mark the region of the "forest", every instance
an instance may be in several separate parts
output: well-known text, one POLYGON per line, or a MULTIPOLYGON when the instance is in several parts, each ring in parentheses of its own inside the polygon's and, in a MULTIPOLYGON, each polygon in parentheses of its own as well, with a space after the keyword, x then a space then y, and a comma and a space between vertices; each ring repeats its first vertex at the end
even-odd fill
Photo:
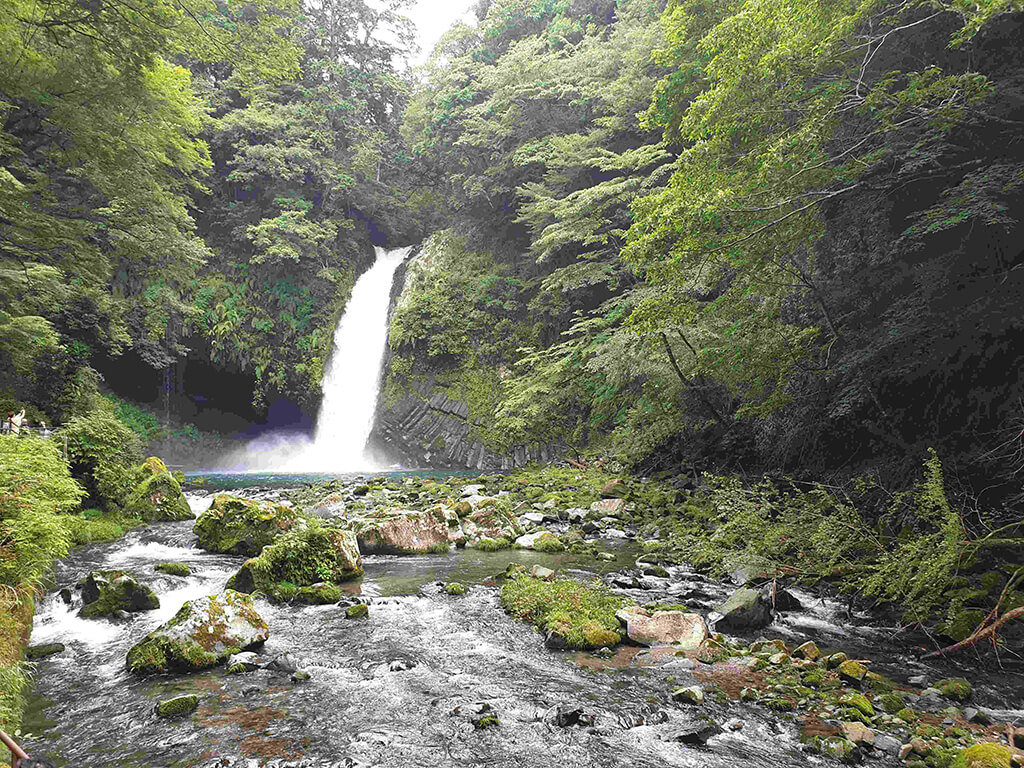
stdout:
POLYGON ((561 465, 672 485, 676 518, 660 524, 675 548, 722 569, 731 551, 821 580, 841 572, 851 590, 955 641, 1024 606, 1017 568, 1002 569, 984 608, 949 598, 981 558, 1023 563, 1024 521, 1024 1, 1001 0, 478 0, 415 68, 418 31, 406 15, 414 0, 4 0, 0 26, 0 410, 55 429, 56 440, 9 440, 0 447, 0 605, 0 683, 0 726, 25 683, 19 640, 52 562, 78 544, 115 538, 152 519, 138 488, 157 481, 178 496, 186 478, 146 455, 197 456, 205 439, 219 451, 224 438, 191 416, 206 402, 252 427, 276 411, 316 415, 335 328, 376 247, 416 246, 394 292, 374 439, 406 466, 492 470, 542 456, 561 465), (433 412, 443 434, 401 433, 408 414, 433 412))

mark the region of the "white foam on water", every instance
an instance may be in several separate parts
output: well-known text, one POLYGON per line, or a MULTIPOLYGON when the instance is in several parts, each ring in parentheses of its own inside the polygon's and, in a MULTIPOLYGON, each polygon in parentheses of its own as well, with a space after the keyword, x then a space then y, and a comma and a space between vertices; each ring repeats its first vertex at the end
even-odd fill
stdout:
POLYGON ((124 548, 110 553, 109 560, 111 564, 119 564, 133 560, 143 561, 147 564, 153 561, 175 561, 195 556, 198 554, 196 550, 183 547, 172 546, 156 542, 143 543, 139 542, 131 544, 124 548))
POLYGON ((213 502, 214 498, 213 494, 200 495, 190 494, 185 494, 186 500, 194 516, 197 517, 209 509, 213 502))
POLYGON ((31 639, 33 644, 56 642, 67 643, 78 642, 88 646, 101 646, 116 640, 124 630, 121 626, 105 620, 85 619, 78 616, 79 607, 65 604, 58 596, 50 596, 40 607, 35 616, 31 639))

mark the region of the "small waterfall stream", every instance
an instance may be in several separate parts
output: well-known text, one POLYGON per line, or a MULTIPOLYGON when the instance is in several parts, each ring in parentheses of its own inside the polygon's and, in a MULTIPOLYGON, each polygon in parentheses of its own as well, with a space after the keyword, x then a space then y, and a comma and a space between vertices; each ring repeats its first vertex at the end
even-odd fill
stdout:
POLYGON ((277 432, 262 436, 225 459, 225 468, 234 470, 332 473, 381 469, 364 450, 371 430, 381 381, 381 367, 386 346, 389 299, 395 273, 414 246, 391 250, 376 246, 376 262, 355 282, 350 299, 334 333, 332 353, 322 382, 323 399, 313 439, 301 434, 277 432))

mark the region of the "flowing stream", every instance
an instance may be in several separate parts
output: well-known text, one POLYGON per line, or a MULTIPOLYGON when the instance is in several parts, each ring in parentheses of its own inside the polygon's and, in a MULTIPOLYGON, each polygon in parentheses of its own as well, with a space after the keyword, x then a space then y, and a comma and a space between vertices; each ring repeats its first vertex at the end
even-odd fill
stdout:
MULTIPOLYGON (((145 677, 130 676, 125 667, 125 653, 149 631, 172 616, 184 601, 218 591, 244 558, 199 551, 189 522, 154 524, 117 542, 80 547, 57 566, 56 587, 68 587, 97 568, 129 568, 158 592, 161 608, 124 621, 79 619, 79 597, 67 604, 56 589, 38 605, 32 643, 62 642, 67 650, 39 661, 25 719, 25 746, 29 753, 67 768, 214 766, 337 768, 360 766, 496 766, 521 767, 580 766, 752 768, 821 765, 824 761, 801 751, 792 717, 746 703, 706 701, 698 713, 671 700, 671 686, 694 683, 690 667, 640 648, 624 646, 613 656, 548 650, 542 637, 501 610, 494 578, 511 561, 541 564, 583 577, 602 577, 611 584, 634 568, 635 542, 606 542, 617 557, 609 562, 520 550, 489 553, 466 549, 443 555, 365 558, 365 576, 347 587, 371 605, 369 620, 350 620, 341 606, 281 606, 257 600, 257 608, 271 626, 271 637, 260 653, 264 663, 285 653, 312 678, 296 682, 288 671, 265 669, 246 674, 227 674, 223 666, 200 674, 145 677), (184 692, 200 695, 200 707, 191 717, 168 721, 154 715, 155 702, 184 692), (727 728, 701 747, 681 743, 677 737, 699 716, 711 716, 727 728), (155 564, 170 560, 189 563, 194 574, 184 579, 155 572, 155 564), (455 580, 471 586, 465 597, 446 596, 439 582, 455 580), (497 716, 499 725, 481 730, 473 725, 483 711, 497 716), (558 722, 561 711, 578 712, 578 722, 558 722)), ((805 609, 778 619, 765 633, 797 644, 806 638, 876 659, 875 669, 898 679, 932 670, 899 655, 879 630, 853 624, 838 605, 797 592, 805 609)), ((685 600, 694 606, 712 606, 734 587, 702 579, 684 567, 672 567, 670 577, 624 593, 638 600, 685 600)), ((991 707, 1013 707, 1019 685, 994 676, 984 681, 974 674, 977 700, 991 707)), ((208 507, 211 497, 190 496, 196 514, 208 507)), ((896 758, 882 757, 876 764, 897 766, 896 758)))
POLYGON ((313 438, 286 432, 277 432, 262 436, 224 460, 224 467, 231 470, 335 473, 379 469, 374 459, 366 454, 365 448, 372 426, 381 380, 381 369, 387 338, 387 318, 390 295, 395 273, 414 246, 390 250, 375 247, 376 259, 373 265, 357 279, 349 301, 334 333, 332 352, 322 383, 323 398, 313 438))

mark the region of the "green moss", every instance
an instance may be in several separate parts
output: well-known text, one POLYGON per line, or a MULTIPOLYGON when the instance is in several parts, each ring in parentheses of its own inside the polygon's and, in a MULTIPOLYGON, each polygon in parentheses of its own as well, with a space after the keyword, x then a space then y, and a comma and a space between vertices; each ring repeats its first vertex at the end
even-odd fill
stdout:
POLYGON ((849 659, 839 664, 837 671, 842 678, 847 681, 856 684, 860 684, 867 674, 867 668, 859 662, 849 659))
POLYGON ((553 534, 545 532, 535 540, 533 547, 535 551, 550 553, 557 552, 561 552, 565 550, 565 546, 559 537, 553 534))
POLYGON ((321 583, 310 586, 305 586, 297 589, 297 593, 295 597, 296 601, 300 603, 312 605, 320 605, 336 603, 343 598, 343 592, 339 587, 333 584, 321 583))
POLYGON ((893 693, 885 693, 875 697, 874 702, 878 708, 887 713, 896 714, 905 707, 905 702, 899 694, 893 693))
POLYGON ((62 652, 67 648, 63 643, 49 643, 26 647, 25 652, 25 657, 27 661, 32 661, 62 652))
POLYGON ((428 548, 426 553, 435 554, 448 554, 451 549, 449 542, 440 542, 428 548))
POLYGON ((449 582, 444 585, 444 589, 447 594, 453 596, 464 595, 467 591, 466 586, 458 582, 449 582))
POLYGON ((139 612, 159 608, 159 599, 152 589, 140 583, 130 574, 123 571, 107 570, 93 572, 83 582, 83 599, 88 600, 79 613, 83 618, 94 618, 118 614, 122 611, 139 612))
POLYGON ((156 565, 155 570, 169 575, 185 577, 191 575, 191 571, 190 567, 187 563, 173 562, 164 562, 156 565))
POLYGON ((199 546, 209 551, 249 556, 257 555, 263 547, 270 544, 283 532, 291 529, 298 519, 296 510, 284 505, 248 500, 226 494, 220 494, 215 498, 211 507, 198 518, 193 528, 199 539, 199 546))
POLYGON ((346 617, 350 619, 361 619, 369 617, 369 606, 363 603, 358 603, 351 606, 346 609, 346 617))
POLYGON ((1013 754, 1009 747, 1000 744, 990 743, 981 743, 969 747, 957 755, 953 764, 954 768, 1011 768, 1013 754))
POLYGON ((188 694, 163 701, 158 703, 155 709, 158 716, 167 718, 180 716, 191 713, 198 708, 199 700, 198 696, 194 694, 188 694))
POLYGON ((875 715, 875 709, 869 700, 862 694, 851 692, 839 698, 839 703, 855 708, 866 716, 871 717, 875 715))
POLYGON ((512 542, 508 539, 503 537, 496 539, 484 537, 479 539, 475 544, 475 547, 484 552, 491 552, 512 548, 512 542))
POLYGON ((179 481, 170 474, 162 461, 155 457, 150 457, 141 467, 143 477, 128 495, 125 504, 125 514, 148 522, 189 520, 194 517, 182 492, 179 481))
POLYGON ((541 581, 519 572, 506 580, 501 591, 501 602, 507 612, 561 638, 568 647, 586 649, 616 645, 621 639, 618 620, 614 613, 625 604, 624 600, 599 585, 587 585, 570 578, 557 578, 551 581, 541 581))
POLYGON ((945 696, 961 702, 965 701, 970 698, 972 691, 972 687, 970 682, 964 678, 949 678, 937 681, 933 686, 945 696))
POLYGON ((499 718, 493 714, 487 714, 473 721, 474 728, 478 730, 483 730, 492 727, 498 726, 500 722, 499 718))

